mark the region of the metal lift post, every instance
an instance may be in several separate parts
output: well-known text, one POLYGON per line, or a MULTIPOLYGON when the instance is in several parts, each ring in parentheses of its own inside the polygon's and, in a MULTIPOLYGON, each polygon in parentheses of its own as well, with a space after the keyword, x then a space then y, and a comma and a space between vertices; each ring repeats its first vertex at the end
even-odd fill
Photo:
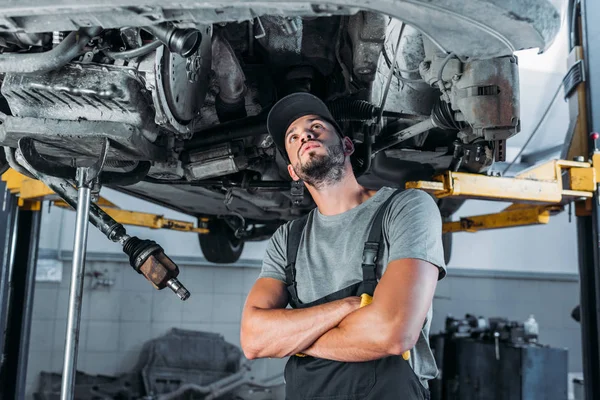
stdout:
MULTIPOLYGON (((24 399, 29 350, 29 344, 34 296, 34 288, 41 217, 40 206, 18 208, 18 199, 6 191, 0 210, 0 240, 4 248, 0 273, 0 303, 1 327, 5 333, 0 344, 2 352, 2 358, 0 368, 0 394, 2 399, 24 399)), ((4 189, 3 181, 0 189, 4 189)))
MULTIPOLYGON (((597 185, 591 202, 592 206, 591 215, 578 217, 578 235, 580 268, 581 326, 582 330, 584 383, 586 400, 600 399, 600 240, 600 186, 597 185)), ((600 2, 596 0, 581 0, 581 29, 584 53, 585 80, 587 132, 600 132, 600 25, 597 20, 600 15, 600 2)), ((599 152, 597 139, 588 139, 588 155, 599 152)), ((572 16, 576 17, 577 1, 572 1, 571 13, 576 12, 572 16)), ((575 37, 579 36, 579 29, 575 29, 575 37)))

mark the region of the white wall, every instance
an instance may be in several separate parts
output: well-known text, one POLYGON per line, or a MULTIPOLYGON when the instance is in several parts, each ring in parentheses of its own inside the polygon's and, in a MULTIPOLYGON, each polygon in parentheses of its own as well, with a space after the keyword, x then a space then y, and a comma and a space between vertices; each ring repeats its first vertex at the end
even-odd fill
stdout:
MULTIPOLYGON (((521 132, 508 140, 507 145, 518 150, 522 147, 529 137, 562 80, 567 71, 568 39, 566 24, 564 23, 555 41, 545 53, 539 54, 537 49, 526 50, 517 52, 519 67, 521 132)), ((554 146, 562 143, 567 131, 569 119, 567 105, 563 98, 563 90, 553 105, 551 111, 532 142, 527 146, 526 153, 554 146)))
MULTIPOLYGON (((496 270, 521 271, 525 272, 578 273, 577 236, 576 219, 574 215, 570 224, 568 210, 550 218, 550 222, 546 225, 512 228, 489 231, 482 231, 475 233, 458 233, 453 235, 452 259, 449 265, 450 269, 456 268, 496 270)), ((466 202, 455 215, 454 219, 497 212, 509 205, 508 203, 496 203, 472 200, 466 202)))

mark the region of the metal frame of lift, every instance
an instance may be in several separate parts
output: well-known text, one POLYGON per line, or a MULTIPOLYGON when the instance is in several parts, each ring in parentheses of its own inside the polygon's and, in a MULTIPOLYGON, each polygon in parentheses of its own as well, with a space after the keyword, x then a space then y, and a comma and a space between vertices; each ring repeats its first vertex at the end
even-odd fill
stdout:
MULTIPOLYGON (((476 231, 547 223, 552 215, 562 211, 567 204, 575 204, 578 228, 581 322, 583 353, 584 384, 587 399, 600 399, 600 324, 600 148, 590 132, 600 130, 600 78, 584 71, 600 71, 600 41, 590 39, 600 37, 600 25, 593 23, 593 15, 600 15, 600 1, 571 0, 569 20, 578 21, 577 40, 568 57, 570 72, 579 71, 578 79, 571 78, 566 89, 572 120, 563 155, 564 160, 552 160, 524 171, 511 178, 448 171, 428 181, 407 182, 407 188, 416 188, 427 191, 439 198, 447 197, 501 201, 514 203, 499 213, 469 217, 444 223, 443 231, 448 233, 476 231)), ((4 174, 0 183, 0 192, 5 188, 0 213, 0 243, 3 247, 0 268, 0 329, 4 334, 0 341, 0 399, 20 399, 24 397, 38 240, 41 215, 41 200, 49 200, 57 206, 70 207, 41 182, 10 170, 4 174)), ((122 210, 101 197, 96 204, 113 219, 122 224, 168 229, 198 233, 208 233, 205 221, 195 228, 192 223, 167 219, 159 215, 122 210)))

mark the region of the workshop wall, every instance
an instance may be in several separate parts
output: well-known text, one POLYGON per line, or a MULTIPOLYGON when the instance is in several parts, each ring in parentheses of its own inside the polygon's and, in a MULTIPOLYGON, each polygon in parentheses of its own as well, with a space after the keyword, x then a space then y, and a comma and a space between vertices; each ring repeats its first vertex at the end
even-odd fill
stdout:
MULTIPOLYGON (((462 232, 453 235, 452 256, 450 263, 452 269, 471 269, 495 271, 513 271, 543 273, 557 273, 578 274, 578 268, 577 225, 575 216, 569 217, 569 213, 567 209, 562 213, 551 217, 548 225, 540 225, 478 232, 474 233, 462 232)), ((507 207, 510 203, 497 203, 471 200, 466 202, 453 217, 454 221, 464 217, 494 213, 507 207)))
MULTIPOLYGON (((259 272, 258 268, 201 267, 180 265, 182 272, 182 281, 193 295, 186 302, 182 302, 169 290, 156 291, 143 276, 138 274, 124 262, 87 262, 86 272, 98 271, 115 283, 109 287, 93 287, 93 280, 87 276, 84 290, 78 365, 78 370, 91 374, 114 375, 129 371, 135 364, 143 344, 148 340, 162 335, 174 327, 186 329, 221 333, 228 342, 240 346, 239 333, 242 307, 248 292, 259 272)), ((28 400, 36 389, 40 371, 62 372, 70 274, 70 262, 64 262, 61 283, 36 282, 27 383, 28 400)), ((272 376, 281 372, 284 364, 282 360, 257 360, 252 363, 252 371, 258 379, 272 376)))
MULTIPOLYGON (((92 288, 92 281, 87 277, 84 292, 78 368, 86 373, 115 375, 127 371, 134 365, 144 342, 163 334, 173 327, 221 333, 227 341, 239 346, 239 325, 243 303, 259 272, 257 267, 188 266, 182 265, 182 281, 193 294, 187 302, 181 302, 170 291, 155 291, 144 278, 136 273, 124 262, 95 262, 88 262, 87 271, 98 271, 114 281, 114 286, 92 288)), ((442 330, 447 313, 458 317, 468 313, 489 317, 499 316, 521 321, 533 313, 539 324, 541 344, 569 348, 569 372, 582 371, 580 330, 578 324, 570 318, 570 312, 578 301, 578 283, 572 275, 533 275, 519 279, 490 274, 485 271, 467 273, 451 269, 449 275, 439 283, 434 302, 434 319, 432 323, 432 334, 442 330)), ((62 371, 70 270, 70 262, 64 262, 61 283, 37 282, 35 293, 30 354, 28 367, 27 392, 30 396, 37 386, 39 371, 62 371)), ((258 378, 268 377, 283 371, 284 360, 258 360, 253 363, 253 371, 258 378)))

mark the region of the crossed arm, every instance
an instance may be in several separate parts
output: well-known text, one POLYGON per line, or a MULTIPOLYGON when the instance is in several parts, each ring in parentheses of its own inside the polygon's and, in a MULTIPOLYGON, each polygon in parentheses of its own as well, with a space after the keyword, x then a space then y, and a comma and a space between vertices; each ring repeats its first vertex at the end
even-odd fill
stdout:
POLYGON ((285 309, 287 298, 285 284, 275 279, 267 278, 259 279, 248 296, 242 316, 241 337, 242 348, 247 358, 284 357, 301 352, 315 357, 348 362, 373 360, 392 355, 399 355, 413 347, 417 341, 433 297, 438 278, 438 268, 427 262, 419 259, 401 259, 390 262, 377 287, 370 305, 359 308, 360 298, 354 297, 304 309, 285 309))

